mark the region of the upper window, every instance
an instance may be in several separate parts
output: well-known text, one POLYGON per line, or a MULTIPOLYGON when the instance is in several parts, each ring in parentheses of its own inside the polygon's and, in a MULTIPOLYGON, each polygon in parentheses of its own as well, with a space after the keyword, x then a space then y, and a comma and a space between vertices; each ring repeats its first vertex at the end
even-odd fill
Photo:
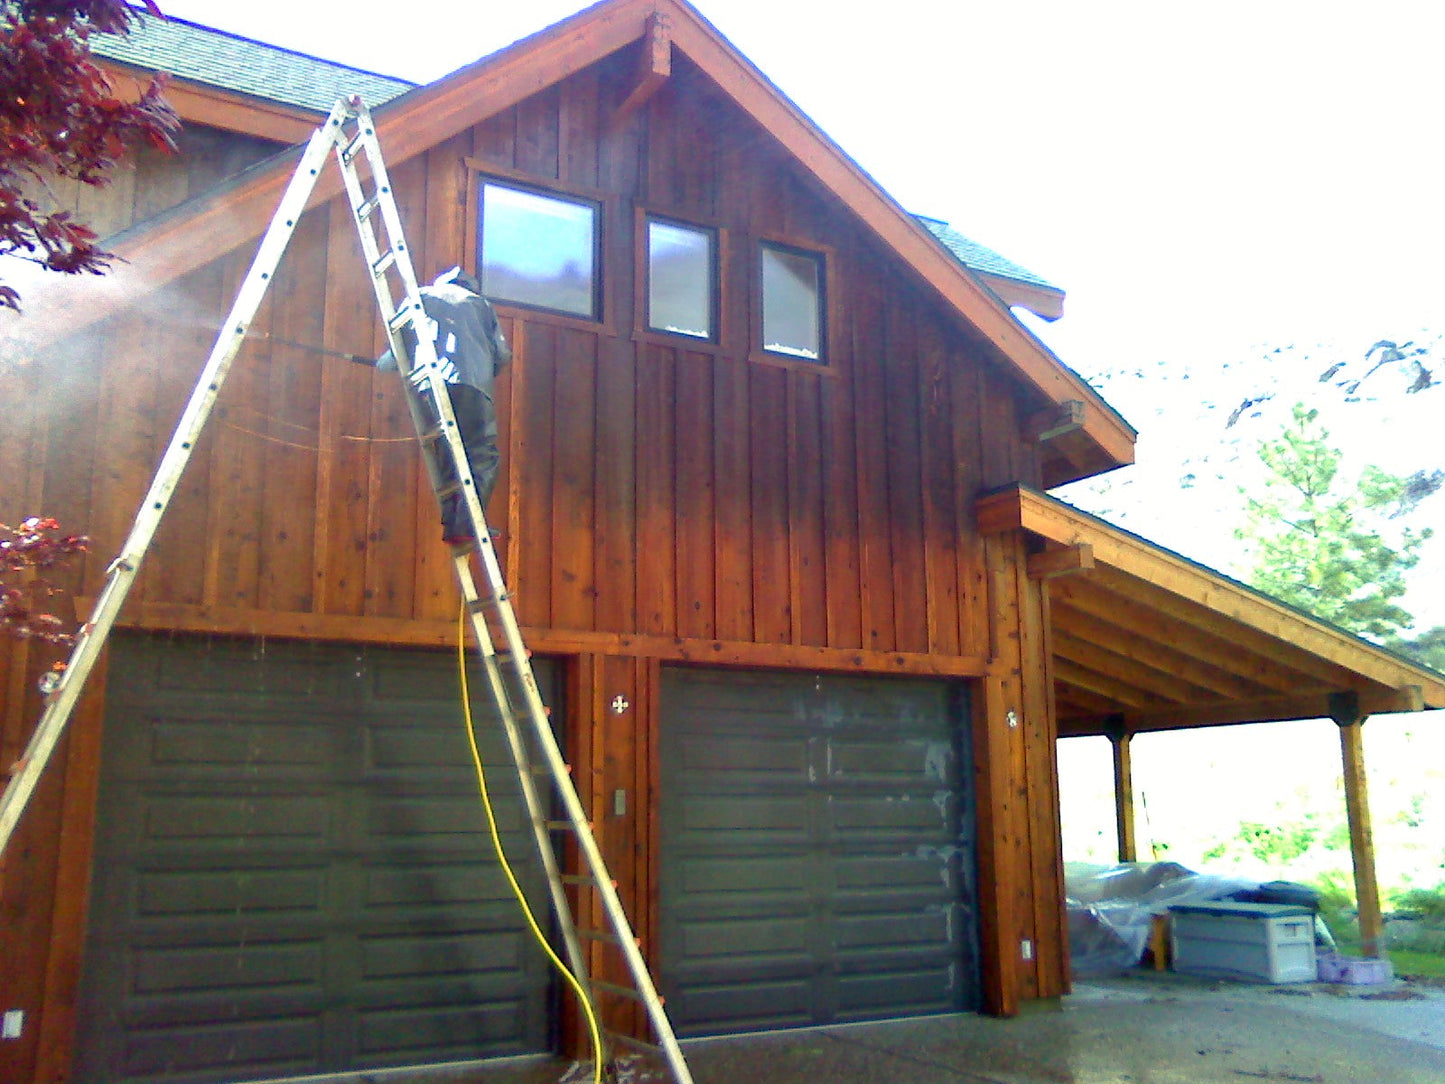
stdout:
POLYGON ((823 360, 823 296, 824 268, 823 255, 765 243, 761 246, 762 292, 762 342, 764 351, 812 361, 823 360))
POLYGON ((479 245, 482 289, 489 298, 595 319, 599 313, 596 269, 598 246, 598 209, 595 204, 486 180, 482 183, 479 245))
POLYGON ((716 283, 716 237, 713 231, 657 219, 647 219, 648 328, 708 340, 714 339, 716 283))

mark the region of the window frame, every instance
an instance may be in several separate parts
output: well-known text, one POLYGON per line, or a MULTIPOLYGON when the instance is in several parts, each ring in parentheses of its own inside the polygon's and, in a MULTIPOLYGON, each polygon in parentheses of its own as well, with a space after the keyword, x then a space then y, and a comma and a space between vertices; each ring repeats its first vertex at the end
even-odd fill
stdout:
POLYGON ((730 295, 727 285, 728 268, 730 264, 729 232, 725 227, 686 216, 639 206, 634 213, 634 336, 637 340, 687 351, 716 354, 726 350, 729 338, 728 302, 730 295), (710 296, 712 330, 708 338, 652 327, 650 314, 651 266, 649 225, 654 221, 712 235, 713 244, 710 296))
POLYGON ((498 310, 511 310, 520 318, 593 332, 613 330, 612 298, 616 291, 610 280, 606 241, 614 231, 616 198, 605 192, 567 185, 466 156, 462 161, 467 174, 464 233, 461 265, 482 281, 482 198, 485 185, 489 183, 569 203, 592 205, 594 212, 592 292, 593 314, 588 316, 508 298, 489 298, 498 310))
POLYGON ((764 233, 754 239, 752 261, 750 350, 748 359, 755 363, 782 367, 804 372, 837 375, 832 356, 832 344, 837 341, 836 333, 838 314, 834 299, 839 295, 836 286, 837 263, 835 250, 830 246, 806 239, 764 233), (765 347, 764 310, 764 249, 770 249, 815 260, 819 264, 818 287, 818 313, 819 355, 815 360, 791 353, 769 350, 765 347))

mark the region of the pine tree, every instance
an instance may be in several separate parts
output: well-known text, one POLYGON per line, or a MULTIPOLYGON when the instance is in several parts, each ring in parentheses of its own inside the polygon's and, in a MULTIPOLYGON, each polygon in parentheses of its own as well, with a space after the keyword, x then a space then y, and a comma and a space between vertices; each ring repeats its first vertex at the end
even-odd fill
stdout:
POLYGON ((1341 473, 1341 451, 1329 445, 1329 432, 1319 424, 1318 411, 1296 404, 1292 420, 1278 438, 1260 443, 1258 454, 1268 473, 1260 492, 1247 493, 1247 522, 1235 535, 1247 545, 1253 564, 1248 578, 1254 587, 1358 635, 1397 642, 1413 623, 1413 616, 1397 602, 1406 594, 1406 575, 1419 561, 1419 548, 1433 532, 1403 528, 1384 536, 1389 521, 1407 511, 1439 486, 1439 478, 1401 477, 1367 465, 1355 479, 1341 473))

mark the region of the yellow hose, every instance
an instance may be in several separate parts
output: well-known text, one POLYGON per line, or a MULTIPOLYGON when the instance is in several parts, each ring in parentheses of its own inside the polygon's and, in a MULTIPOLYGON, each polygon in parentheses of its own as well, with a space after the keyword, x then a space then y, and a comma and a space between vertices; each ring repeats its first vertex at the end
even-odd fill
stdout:
POLYGON ((516 898, 533 936, 552 964, 575 993, 584 1012, 594 1053, 594 1084, 602 1084, 603 1051, 599 1026, 591 1000, 578 980, 554 951, 540 927, 504 852, 494 811, 489 795, 484 769, 473 726, 466 661, 465 604, 459 609, 458 632, 458 667, 467 737, 492 841, 500 866, 516 898))

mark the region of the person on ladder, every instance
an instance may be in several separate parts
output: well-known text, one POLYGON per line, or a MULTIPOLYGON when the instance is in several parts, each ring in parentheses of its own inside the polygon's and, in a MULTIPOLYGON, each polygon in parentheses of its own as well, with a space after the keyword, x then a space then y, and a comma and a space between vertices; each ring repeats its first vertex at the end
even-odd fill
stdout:
MULTIPOLYGON (((478 500, 484 508, 496 484, 500 459, 492 391, 495 379, 513 356, 491 303, 482 294, 474 277, 454 267, 420 290, 425 313, 438 326, 435 347, 469 466, 477 487, 478 500)), ((463 545, 475 537, 461 493, 446 496, 442 518, 443 541, 450 545, 463 545)), ((438 448, 440 472, 444 481, 453 481, 454 471, 450 457, 438 448)), ((376 362, 378 370, 395 371, 398 363, 389 349, 376 362)), ((433 420, 438 416, 423 383, 422 404, 433 420)))

